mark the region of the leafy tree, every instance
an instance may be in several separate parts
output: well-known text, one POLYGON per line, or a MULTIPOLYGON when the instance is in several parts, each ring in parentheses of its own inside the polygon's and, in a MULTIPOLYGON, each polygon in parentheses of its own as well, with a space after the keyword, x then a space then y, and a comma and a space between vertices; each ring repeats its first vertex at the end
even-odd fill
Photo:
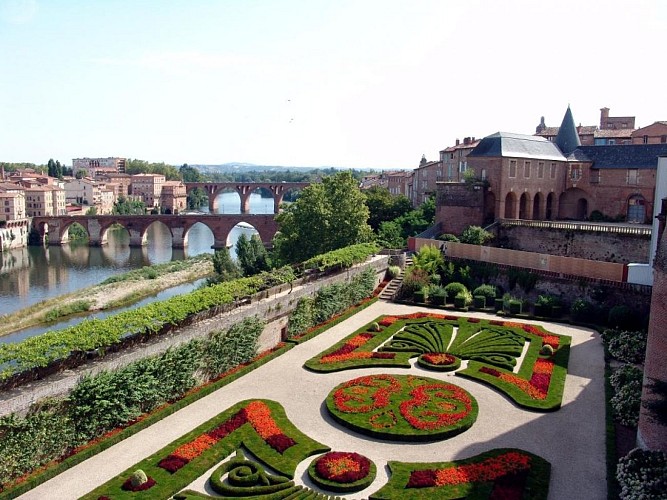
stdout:
POLYGON ((357 182, 349 171, 344 171, 323 179, 322 183, 312 184, 304 189, 297 201, 289 205, 276 217, 280 230, 274 240, 275 254, 279 260, 286 263, 303 261, 315 255, 351 245, 371 241, 373 232, 367 223, 369 212, 357 182))
POLYGON ((118 200, 114 204, 113 208, 112 213, 116 215, 139 215, 144 214, 146 208, 144 202, 135 200, 129 200, 123 196, 119 196, 118 200))
POLYGON ((391 195, 388 189, 378 186, 374 186, 363 192, 366 196, 366 204, 369 209, 369 224, 374 231, 378 231, 382 222, 393 220, 406 213, 412 210, 412 206, 410 200, 406 197, 402 195, 398 196, 391 195))
POLYGON ((268 254, 260 238, 254 233, 249 239, 245 234, 241 234, 237 240, 236 251, 238 261, 244 276, 251 276, 270 269, 268 258, 268 254))
POLYGON ((86 169, 82 169, 78 171, 77 170, 76 176, 75 174, 76 179, 81 179, 88 176, 88 172, 86 169))
POLYGON ((184 164, 179 168, 179 172, 184 183, 185 182, 203 182, 202 175, 197 168, 188 166, 188 164, 184 164))
POLYGON ((487 242, 493 239, 494 235, 491 233, 478 226, 468 226, 462 233, 459 238, 460 242, 470 244, 479 245, 483 245, 487 242))
POLYGON ((221 249, 216 250, 213 256, 213 261, 214 269, 217 275, 217 281, 229 281, 241 277, 241 271, 238 265, 232 260, 228 249, 226 247, 221 249))
POLYGON ((93 206, 94 207, 89 207, 87 211, 86 210, 86 215, 97 215, 97 207, 93 206))
POLYGON ((193 209, 198 209, 203 206, 207 205, 208 201, 208 196, 203 189, 198 187, 191 190, 187 195, 187 204, 188 208, 193 209))
POLYGON ((59 161, 54 161, 53 159, 49 159, 47 166, 47 174, 52 177, 62 178, 63 174, 63 167, 59 161))
POLYGON ((405 239, 402 234, 402 228, 396 221, 385 221, 380 224, 380 227, 378 233, 378 243, 386 248, 401 248, 405 246, 405 239))

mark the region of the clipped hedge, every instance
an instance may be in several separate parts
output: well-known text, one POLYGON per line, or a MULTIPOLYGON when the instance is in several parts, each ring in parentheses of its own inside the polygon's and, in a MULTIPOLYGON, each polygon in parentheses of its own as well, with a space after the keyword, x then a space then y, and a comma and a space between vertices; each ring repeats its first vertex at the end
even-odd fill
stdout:
POLYGON ((374 243, 363 243, 331 251, 324 254, 318 255, 309 259, 303 263, 304 269, 317 269, 321 271, 332 268, 348 268, 356 264, 364 262, 372 255, 378 251, 380 247, 374 243))

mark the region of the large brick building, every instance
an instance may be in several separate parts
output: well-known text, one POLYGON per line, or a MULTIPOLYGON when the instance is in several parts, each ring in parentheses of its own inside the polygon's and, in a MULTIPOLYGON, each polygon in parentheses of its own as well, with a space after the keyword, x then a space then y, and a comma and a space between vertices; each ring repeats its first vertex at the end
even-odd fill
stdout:
MULTIPOLYGON (((477 183, 440 183, 436 220, 442 223, 444 232, 459 232, 468 225, 480 225, 499 218, 540 220, 561 219, 585 220, 595 211, 600 217, 646 223, 653 211, 656 166, 659 156, 667 155, 667 144, 583 146, 569 107, 557 134, 552 141, 542 137, 499 132, 484 138, 467 156, 467 168, 473 170, 477 183)), ((609 126, 618 126, 620 130, 632 130, 634 119, 619 116, 616 122, 603 114, 602 120, 609 126)))

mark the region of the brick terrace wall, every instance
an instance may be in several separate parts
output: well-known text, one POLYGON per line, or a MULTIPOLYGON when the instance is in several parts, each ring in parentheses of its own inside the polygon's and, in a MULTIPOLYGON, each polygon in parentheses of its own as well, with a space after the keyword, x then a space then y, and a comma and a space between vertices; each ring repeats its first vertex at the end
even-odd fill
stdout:
POLYGON ((272 348, 281 341, 281 333, 287 322, 287 316, 296 306, 301 297, 314 296, 321 287, 335 283, 346 282, 358 274, 369 268, 374 269, 377 275, 376 284, 381 282, 388 266, 389 256, 379 255, 370 260, 345 271, 294 287, 290 293, 290 285, 282 285, 257 294, 252 298, 251 302, 229 311, 185 327, 176 329, 167 334, 151 339, 147 342, 127 350, 112 354, 79 367, 0 394, 0 415, 25 412, 31 404, 47 397, 52 397, 66 394, 74 387, 80 377, 106 370, 115 370, 135 361, 162 353, 171 347, 180 345, 196 338, 204 338, 216 331, 224 330, 250 316, 258 316, 266 320, 267 324, 259 339, 260 352, 272 348))
POLYGON ((649 263, 650 235, 623 234, 612 232, 597 232, 549 228, 530 227, 501 224, 498 229, 498 235, 494 243, 508 249, 578 258, 583 259, 620 263, 649 263))
POLYGON ((482 189, 476 191, 472 189, 464 184, 456 183, 444 183, 438 186, 438 197, 436 205, 436 210, 435 223, 440 222, 443 233, 461 234, 468 226, 474 225, 479 226, 483 224, 484 218, 484 193, 482 189))

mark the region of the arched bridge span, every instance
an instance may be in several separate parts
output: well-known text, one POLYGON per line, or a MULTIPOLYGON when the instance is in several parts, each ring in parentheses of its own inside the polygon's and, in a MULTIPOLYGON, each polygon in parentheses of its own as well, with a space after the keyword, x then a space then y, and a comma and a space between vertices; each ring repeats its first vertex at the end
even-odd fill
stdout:
POLYGON ((241 214, 248 214, 250 210, 250 196, 256 189, 261 188, 265 189, 272 194, 274 201, 274 214, 279 213, 279 207, 283 200, 284 195, 289 191, 293 189, 301 189, 311 184, 308 182, 290 182, 270 183, 216 182, 189 182, 185 184, 188 195, 194 188, 201 188, 207 193, 209 200, 209 212, 214 214, 217 210, 217 195, 227 190, 234 190, 239 194, 241 202, 241 214))
POLYGON ((185 248, 187 244, 188 234, 191 227, 198 223, 204 224, 212 231, 214 238, 213 248, 225 248, 230 231, 239 223, 243 222, 252 225, 258 232, 263 243, 270 243, 279 228, 272 214, 244 214, 230 215, 208 214, 197 214, 195 215, 101 215, 81 216, 33 217, 33 227, 37 230, 42 242, 48 233, 49 244, 60 245, 68 241, 68 231, 70 226, 75 223, 79 223, 89 233, 89 246, 99 246, 107 243, 107 232, 112 225, 119 224, 127 230, 130 236, 130 246, 140 247, 147 244, 146 236, 149 226, 156 222, 161 222, 170 230, 173 248, 185 248))

